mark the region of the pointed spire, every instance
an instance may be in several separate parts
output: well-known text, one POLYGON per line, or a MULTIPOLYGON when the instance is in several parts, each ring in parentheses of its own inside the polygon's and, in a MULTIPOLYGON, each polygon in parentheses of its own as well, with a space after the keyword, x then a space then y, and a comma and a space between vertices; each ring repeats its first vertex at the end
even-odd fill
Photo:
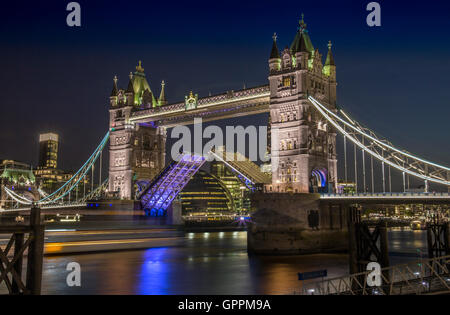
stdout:
POLYGON ((299 31, 303 32, 302 33, 306 31, 307 25, 304 21, 304 15, 302 12, 301 16, 301 20, 299 22, 299 31))
POLYGON ((129 81, 128 86, 126 92, 132 93, 134 92, 133 83, 133 75, 130 71, 129 77, 129 81))
POLYGON ((277 45, 277 35, 275 32, 272 38, 273 38, 273 44, 271 52, 270 59, 280 59, 279 51, 277 45))
POLYGON ((144 67, 143 69, 141 60, 139 60, 138 65, 136 68, 136 71, 142 73, 144 73, 144 67))
POLYGON ((312 53, 313 49, 311 50, 308 49, 307 39, 304 33, 298 32, 291 46, 291 53, 294 54, 298 52, 305 52, 312 53))
POLYGON ((328 52, 325 64, 325 66, 335 66, 334 58, 332 52, 332 45, 331 41, 329 41, 328 46, 328 52))
POLYGON ((336 67, 334 59, 332 52, 332 45, 331 41, 329 41, 328 46, 328 52, 327 56, 323 69, 322 73, 330 77, 334 80, 336 79, 336 67))
POLYGON ((110 96, 117 96, 118 92, 117 83, 118 79, 117 76, 114 76, 113 82, 114 82, 113 84, 113 88, 110 96))
POLYGON ((302 34, 301 38, 300 39, 298 48, 297 52, 308 52, 306 41, 306 39, 304 35, 302 34))
POLYGON ((309 37, 307 29, 307 25, 304 21, 304 14, 302 14, 302 17, 300 21, 299 19, 299 24, 296 35, 293 42, 292 43, 290 49, 291 49, 291 53, 294 54, 298 52, 307 52, 311 54, 313 53, 314 49, 314 48, 309 37))
POLYGON ((159 106, 162 106, 167 104, 167 101, 165 95, 165 83, 164 79, 161 83, 161 91, 160 96, 158 102, 159 102, 159 106))

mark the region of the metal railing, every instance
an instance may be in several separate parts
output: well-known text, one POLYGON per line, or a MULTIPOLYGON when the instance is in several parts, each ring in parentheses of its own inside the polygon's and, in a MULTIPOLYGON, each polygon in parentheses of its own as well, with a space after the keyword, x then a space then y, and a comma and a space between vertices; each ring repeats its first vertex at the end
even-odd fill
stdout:
POLYGON ((4 246, 0 246, 0 293, 2 290, 4 285, 10 295, 21 295, 32 294, 37 295, 41 293, 42 270, 43 264, 44 232, 45 228, 41 223, 40 209, 36 208, 32 208, 30 215, 30 224, 0 225, 0 234, 5 234, 10 236, 8 243, 4 246), (26 269, 23 270, 24 255, 27 255, 27 260, 26 269))
POLYGON ((353 193, 333 194, 327 193, 329 194, 321 194, 321 199, 337 199, 346 198, 350 199, 355 198, 403 198, 407 197, 414 198, 428 198, 426 197, 433 198, 450 198, 450 193, 444 192, 435 192, 431 193, 417 192, 409 192, 401 193, 403 192, 396 193, 353 193))
POLYGON ((446 294, 450 293, 450 255, 429 259, 425 259, 405 264, 393 266, 381 269, 380 275, 382 280, 382 285, 377 287, 367 285, 367 278, 371 276, 372 270, 360 273, 309 284, 305 284, 302 288, 300 294, 305 295, 410 295, 433 294, 446 294))

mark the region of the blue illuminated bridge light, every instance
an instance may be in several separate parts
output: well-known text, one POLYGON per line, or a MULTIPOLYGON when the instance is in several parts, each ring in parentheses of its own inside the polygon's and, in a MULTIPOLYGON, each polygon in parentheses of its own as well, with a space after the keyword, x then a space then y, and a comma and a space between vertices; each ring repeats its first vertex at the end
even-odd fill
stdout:
POLYGON ((178 162, 172 161, 140 195, 141 205, 144 210, 151 216, 164 216, 168 209, 174 199, 179 194, 189 181, 193 177, 206 161, 205 157, 189 153, 183 153, 177 158, 178 162))

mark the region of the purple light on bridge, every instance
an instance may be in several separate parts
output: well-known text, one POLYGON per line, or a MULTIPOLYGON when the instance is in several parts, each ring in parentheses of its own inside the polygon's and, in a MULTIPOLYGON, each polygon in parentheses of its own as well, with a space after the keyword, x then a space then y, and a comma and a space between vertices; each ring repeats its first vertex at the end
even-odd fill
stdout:
POLYGON ((144 210, 149 211, 151 216, 161 216, 165 215, 174 198, 178 195, 189 181, 206 161, 205 157, 188 153, 183 153, 179 162, 170 164, 157 178, 154 182, 150 184, 147 190, 141 197, 141 204, 144 210))

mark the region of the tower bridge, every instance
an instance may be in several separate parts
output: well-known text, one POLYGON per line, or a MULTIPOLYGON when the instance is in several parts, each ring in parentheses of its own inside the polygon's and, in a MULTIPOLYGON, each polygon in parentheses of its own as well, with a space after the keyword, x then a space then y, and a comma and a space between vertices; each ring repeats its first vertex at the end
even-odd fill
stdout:
MULTIPOLYGON (((144 196, 144 204, 158 212, 159 205, 166 209, 204 161, 199 159, 192 170, 186 161, 185 166, 173 165, 166 173, 166 129, 174 126, 192 124, 196 117, 209 121, 269 112, 271 179, 259 178, 265 191, 256 193, 253 199, 255 224, 249 234, 249 241, 255 250, 264 251, 271 247, 287 252, 298 249, 321 250, 345 247, 346 222, 348 214, 340 207, 338 212, 329 204, 358 204, 388 202, 450 204, 449 194, 430 194, 430 184, 450 187, 450 168, 431 162, 400 149, 349 117, 343 110, 337 107, 336 89, 337 85, 336 68, 330 41, 325 56, 313 46, 306 24, 302 17, 291 45, 279 51, 277 37, 273 35, 272 48, 268 60, 268 84, 261 86, 204 97, 189 91, 182 102, 169 103, 165 95, 165 84, 163 80, 159 97, 151 89, 141 62, 129 76, 127 88, 119 88, 117 76, 113 81, 113 86, 109 99, 109 131, 93 154, 73 177, 59 189, 37 201, 33 201, 10 190, 5 190, 9 196, 20 204, 29 205, 35 202, 42 206, 49 206, 65 199, 93 167, 104 149, 109 150, 108 192, 123 200, 133 201, 139 195, 144 196), (356 189, 353 195, 338 195, 338 160, 336 139, 339 134, 344 139, 344 154, 340 157, 339 166, 344 169, 345 181, 353 181, 356 189), (424 195, 407 195, 410 178, 415 178, 424 183, 424 195), (400 177, 404 187, 399 193, 393 191, 392 180, 394 176, 400 177), (382 191, 377 195, 375 181, 378 173, 382 179, 382 191), (146 194, 139 193, 140 183, 146 183, 146 194), (353 179, 349 174, 351 160, 354 165, 353 179), (292 234, 292 239, 286 239, 286 231, 292 234), (273 242, 267 242, 267 237, 272 237, 273 242), (353 146, 353 154, 347 154, 353 146)), ((231 161, 224 161, 245 179, 252 180, 241 171, 246 168, 231 161)))
POLYGON ((121 198, 130 199, 134 197, 134 182, 155 177, 164 166, 166 147, 166 129, 178 125, 191 124, 195 118, 202 118, 206 121, 256 114, 266 112, 270 114, 271 144, 272 181, 266 188, 270 191, 282 193, 302 193, 335 191, 337 187, 336 131, 318 114, 308 96, 312 96, 332 111, 336 111, 336 67, 333 56, 331 43, 329 43, 325 64, 321 53, 312 44, 306 24, 302 18, 290 47, 280 51, 277 44, 277 35, 273 37, 272 49, 269 58, 269 85, 235 91, 230 91, 214 96, 200 98, 191 91, 182 102, 168 104, 165 95, 165 85, 162 86, 160 97, 156 99, 148 83, 141 63, 136 67, 136 71, 130 75, 127 89, 118 88, 118 78, 114 78, 113 88, 110 98, 110 122, 111 134, 110 149, 109 190, 119 192, 121 198))

